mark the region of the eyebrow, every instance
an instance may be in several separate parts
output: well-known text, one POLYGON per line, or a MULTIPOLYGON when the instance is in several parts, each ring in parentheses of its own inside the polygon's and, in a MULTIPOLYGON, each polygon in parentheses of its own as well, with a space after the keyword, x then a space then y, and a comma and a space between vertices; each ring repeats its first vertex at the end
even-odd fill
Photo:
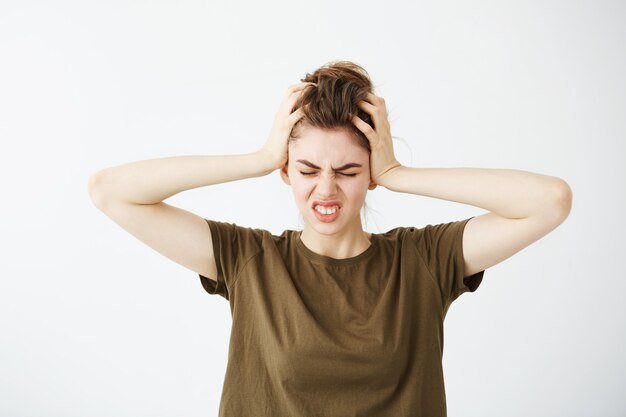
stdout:
MULTIPOLYGON (((338 168, 332 170, 337 171, 342 171, 355 167, 362 167, 362 165, 357 163, 348 163, 338 168)), ((319 169, 321 168, 312 163, 306 160, 298 160, 295 162, 298 162, 308 166, 315 169, 319 169)))

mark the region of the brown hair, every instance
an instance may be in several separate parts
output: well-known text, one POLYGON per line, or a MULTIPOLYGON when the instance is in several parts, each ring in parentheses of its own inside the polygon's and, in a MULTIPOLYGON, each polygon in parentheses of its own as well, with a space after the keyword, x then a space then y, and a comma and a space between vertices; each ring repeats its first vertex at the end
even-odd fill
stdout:
POLYGON ((305 126, 333 130, 346 130, 356 141, 359 145, 371 152, 369 142, 365 135, 352 123, 352 116, 356 115, 372 127, 375 127, 370 116, 357 106, 358 102, 365 99, 368 93, 373 93, 373 86, 367 71, 358 64, 348 61, 330 61, 312 73, 308 73, 300 81, 317 83, 305 88, 301 97, 296 103, 293 110, 302 108, 304 115, 294 126, 289 138, 290 142, 299 138, 300 127, 305 126))

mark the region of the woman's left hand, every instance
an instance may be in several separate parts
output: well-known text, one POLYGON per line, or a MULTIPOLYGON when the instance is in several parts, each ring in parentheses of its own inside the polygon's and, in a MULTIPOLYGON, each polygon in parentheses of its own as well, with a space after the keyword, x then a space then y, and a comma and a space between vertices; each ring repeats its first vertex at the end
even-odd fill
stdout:
POLYGON ((357 102, 357 106, 370 115, 373 121, 375 127, 374 129, 360 118, 354 114, 352 121, 355 126, 364 134, 369 141, 371 150, 370 159, 370 168, 371 178, 374 183, 382 185, 382 177, 402 165, 395 158, 390 127, 388 120, 388 115, 384 99, 369 92, 366 100, 357 102))

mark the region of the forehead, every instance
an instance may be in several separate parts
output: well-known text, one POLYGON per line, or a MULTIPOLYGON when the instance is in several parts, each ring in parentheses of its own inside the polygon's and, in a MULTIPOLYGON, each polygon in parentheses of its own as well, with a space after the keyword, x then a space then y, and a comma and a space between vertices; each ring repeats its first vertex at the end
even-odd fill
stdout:
POLYGON ((369 154, 363 147, 358 145, 353 137, 346 130, 329 130, 317 128, 307 127, 300 130, 299 138, 289 144, 289 153, 290 159, 306 159, 314 163, 314 159, 321 163, 325 160, 333 162, 359 162, 363 163, 369 160, 369 154))

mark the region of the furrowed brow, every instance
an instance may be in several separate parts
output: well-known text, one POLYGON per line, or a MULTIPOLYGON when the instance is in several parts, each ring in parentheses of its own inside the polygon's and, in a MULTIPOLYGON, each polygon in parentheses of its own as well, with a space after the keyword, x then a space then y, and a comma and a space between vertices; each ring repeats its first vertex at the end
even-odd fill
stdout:
POLYGON ((306 160, 298 160, 295 162, 298 162, 305 165, 315 169, 319 169, 321 168, 317 166, 310 162, 306 160))
POLYGON ((357 163, 349 163, 333 170, 338 171, 343 171, 352 168, 358 168, 362 167, 362 165, 357 163))
MULTIPOLYGON (((346 170, 350 168, 358 168, 362 167, 362 165, 357 163, 348 163, 338 168, 332 170, 337 171, 342 171, 346 170)), ((295 162, 298 162, 307 166, 314 169, 319 169, 321 168, 312 163, 306 160, 298 160, 295 162)))

